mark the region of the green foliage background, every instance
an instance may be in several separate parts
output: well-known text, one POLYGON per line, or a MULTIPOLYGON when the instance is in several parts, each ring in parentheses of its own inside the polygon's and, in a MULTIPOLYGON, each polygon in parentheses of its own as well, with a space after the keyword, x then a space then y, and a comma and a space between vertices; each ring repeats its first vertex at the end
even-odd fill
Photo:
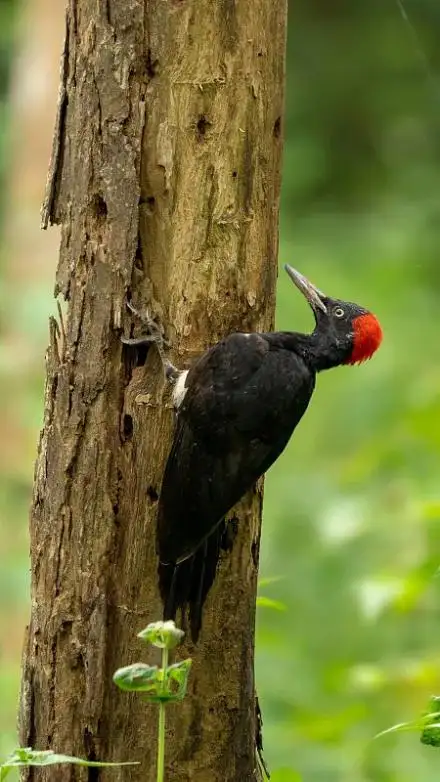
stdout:
MULTIPOLYGON (((331 295, 354 300, 374 310, 383 324, 385 339, 377 358, 358 368, 343 368, 321 376, 310 408, 288 448, 266 480, 261 576, 279 579, 262 585, 260 593, 281 603, 285 610, 259 608, 257 656, 258 687, 263 709, 266 752, 276 782, 437 782, 440 765, 439 751, 419 744, 417 734, 399 734, 372 741, 377 731, 417 716, 425 707, 429 694, 440 692, 440 587, 437 572, 440 556, 440 377, 439 342, 440 270, 438 252, 440 233, 440 5, 437 0, 409 0, 405 8, 415 28, 408 28, 395 0, 310 0, 292 3, 289 32, 286 129, 280 251, 280 260, 295 265, 331 295)), ((32 480, 32 455, 25 453, 20 476, 6 472, 0 476, 0 512, 2 519, 0 586, 0 752, 13 746, 21 632, 28 610, 27 514, 32 480)), ((0 11, 0 173, 7 154, 6 89, 12 42, 14 0, 3 1, 0 11)), ((283 273, 279 280, 278 327, 298 329, 313 327, 310 313, 283 273)), ((42 360, 41 373, 27 393, 26 414, 36 443, 42 412, 42 360)), ((8 394, 8 369, 0 363, 2 398, 8 394)), ((38 311, 30 328, 42 332, 43 314, 38 311)), ((2 265, 0 244, 0 299, 2 265)))

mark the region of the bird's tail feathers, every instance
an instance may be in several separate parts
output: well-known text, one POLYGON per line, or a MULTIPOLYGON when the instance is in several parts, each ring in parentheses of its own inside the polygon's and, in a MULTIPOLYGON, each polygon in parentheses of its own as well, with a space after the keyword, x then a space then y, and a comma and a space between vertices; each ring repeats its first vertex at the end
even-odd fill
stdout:
POLYGON ((186 632, 188 622, 193 642, 197 642, 201 628, 203 607, 208 593, 214 581, 225 527, 226 523, 222 522, 190 557, 176 564, 172 563, 168 564, 159 563, 158 571, 160 592, 164 606, 164 620, 171 619, 175 620, 177 612, 180 608, 182 616, 182 629, 186 632))

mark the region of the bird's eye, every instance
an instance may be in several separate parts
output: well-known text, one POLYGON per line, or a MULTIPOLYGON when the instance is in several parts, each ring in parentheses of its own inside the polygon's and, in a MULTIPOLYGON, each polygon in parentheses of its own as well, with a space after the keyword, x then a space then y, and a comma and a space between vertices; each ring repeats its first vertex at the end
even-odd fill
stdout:
POLYGON ((336 307, 333 311, 334 316, 338 318, 342 318, 344 315, 345 314, 343 309, 340 307, 336 307))

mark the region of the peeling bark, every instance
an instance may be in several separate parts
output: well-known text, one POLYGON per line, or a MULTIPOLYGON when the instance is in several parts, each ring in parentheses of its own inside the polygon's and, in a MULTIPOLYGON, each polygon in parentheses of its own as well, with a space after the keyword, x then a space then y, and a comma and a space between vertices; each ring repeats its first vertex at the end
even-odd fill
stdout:
MULTIPOLYGON (((276 273, 283 102, 286 3, 267 0, 69 0, 58 118, 42 224, 60 223, 62 236, 55 292, 67 300, 65 333, 52 319, 48 352, 44 426, 39 446, 31 515, 32 609, 24 655, 20 723, 20 744, 105 760, 142 759, 142 767, 89 773, 89 780, 155 780, 156 711, 137 698, 119 692, 112 683, 113 670, 146 654, 135 633, 161 616, 154 539, 156 504, 174 420, 155 350, 134 358, 120 342, 121 333, 132 334, 132 321, 124 303, 128 294, 161 322, 171 343, 170 359, 182 367, 229 331, 269 329, 273 322, 276 273)), ((183 704, 169 708, 168 774, 176 782, 244 782, 257 779, 255 755, 256 720, 253 667, 255 602, 262 500, 262 482, 234 509, 230 550, 223 552, 217 578, 206 603, 201 639, 195 649, 189 641, 179 649, 179 657, 193 656, 190 692, 183 704)), ((84 779, 79 770, 53 767, 38 771, 38 780, 84 779)))

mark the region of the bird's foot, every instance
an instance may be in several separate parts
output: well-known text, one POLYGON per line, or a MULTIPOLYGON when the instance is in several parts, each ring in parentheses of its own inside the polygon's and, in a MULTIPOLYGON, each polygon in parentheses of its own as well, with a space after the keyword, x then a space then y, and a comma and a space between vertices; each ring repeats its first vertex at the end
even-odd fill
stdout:
POLYGON ((165 357, 165 348, 170 347, 170 343, 164 338, 163 330, 154 319, 147 310, 141 311, 138 310, 127 300, 127 307, 141 322, 147 333, 141 335, 135 338, 121 337, 121 341, 125 344, 131 346, 138 346, 150 344, 155 345, 160 357, 166 379, 171 383, 175 382, 180 373, 178 369, 165 357))

